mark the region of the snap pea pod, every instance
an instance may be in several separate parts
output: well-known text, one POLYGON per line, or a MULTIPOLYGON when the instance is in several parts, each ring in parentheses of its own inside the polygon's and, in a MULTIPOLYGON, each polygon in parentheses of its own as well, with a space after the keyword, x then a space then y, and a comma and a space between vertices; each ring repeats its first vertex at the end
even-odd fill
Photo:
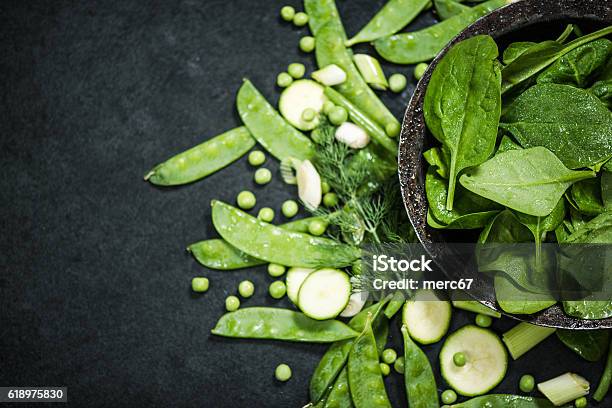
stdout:
POLYGON ((506 394, 491 394, 470 399, 461 403, 450 405, 450 408, 480 408, 484 407, 491 408, 554 408, 553 404, 546 399, 506 394))
POLYGON ((433 0, 434 6, 439 17, 443 20, 445 20, 463 12, 469 9, 469 7, 460 3, 460 2, 453 0, 433 0))
POLYGON ((326 87, 324 93, 335 105, 340 106, 346 109, 349 115, 349 118, 356 124, 360 126, 379 144, 393 155, 393 160, 395 160, 398 151, 397 142, 388 137, 384 130, 375 122, 373 121, 356 106, 341 94, 330 87, 326 87))
POLYGON ((377 347, 371 324, 371 317, 368 317, 364 330, 356 339, 349 354, 348 361, 348 378, 350 386, 350 392, 353 403, 356 408, 391 407, 391 404, 386 393, 385 387, 380 368, 377 347))
POLYGON ((321 321, 312 319, 301 313, 286 309, 262 307, 251 307, 224 314, 219 320, 212 332, 213 334, 226 337, 281 340, 298 342, 329 343, 356 337, 359 333, 338 320, 325 320, 321 321))
POLYGON ((607 359, 606 364, 598 385, 593 396, 596 401, 601 402, 605 397, 608 392, 610 386, 612 381, 612 341, 609 346, 607 359))
MULTIPOLYGON (((222 239, 208 239, 190 245, 187 249, 195 258, 202 265, 212 269, 223 270, 233 270, 266 264, 266 262, 250 256, 234 247, 222 239)), ((324 217, 309 217, 280 225, 279 227, 288 231, 301 232, 306 233, 311 222, 315 220, 322 220, 324 217)))
POLYGON ((406 325, 402 325, 401 330, 404 340, 404 355, 405 359, 404 374, 405 385, 409 406, 423 408, 439 408, 438 396, 436 383, 432 369, 428 359, 424 352, 413 342, 408 333, 406 325))
POLYGON ((327 238, 313 236, 298 232, 289 231, 262 221, 228 204, 214 200, 212 204, 212 216, 213 224, 220 235, 230 244, 246 254, 258 259, 287 266, 316 267, 323 265, 330 267, 344 267, 349 265, 361 255, 359 249, 327 238))
POLYGON ((244 155, 255 145, 255 141, 246 127, 237 127, 176 155, 155 167, 145 176, 145 180, 159 186, 170 186, 186 184, 199 180, 227 166, 244 155))
POLYGON ((302 160, 310 159, 314 153, 314 145, 310 139, 289 124, 280 115, 266 100, 250 81, 245 79, 238 93, 236 103, 240 117, 253 136, 267 151, 280 160, 291 158, 302 160))
POLYGON ((396 291, 393 295, 393 297, 387 306, 384 313, 390 319, 400 310, 406 301, 404 295, 401 291, 396 291))
POLYGON ((465 28, 479 18, 508 3, 512 0, 489 0, 452 17, 444 21, 424 29, 414 32, 397 34, 392 36, 382 38, 374 42, 375 49, 387 61, 400 64, 412 64, 433 59, 444 46, 465 28))
POLYGON ((389 0, 377 13, 356 35, 346 42, 346 46, 351 46, 358 43, 374 41, 379 38, 391 35, 399 31, 417 17, 427 6, 430 0, 389 0))
POLYGON ((348 381, 348 372, 345 366, 341 371, 333 385, 325 401, 324 408, 350 408, 354 407, 350 394, 350 389, 348 381))
POLYGON ((346 40, 346 35, 334 0, 304 0, 304 8, 309 17, 308 21, 311 32, 315 37, 318 35, 320 28, 327 24, 335 25, 337 31, 344 41, 346 40))

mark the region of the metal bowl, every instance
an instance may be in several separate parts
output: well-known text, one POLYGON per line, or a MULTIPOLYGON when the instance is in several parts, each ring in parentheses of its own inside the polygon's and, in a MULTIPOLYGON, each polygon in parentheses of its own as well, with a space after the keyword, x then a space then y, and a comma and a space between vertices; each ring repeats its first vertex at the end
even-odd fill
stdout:
MULTIPOLYGON (((525 40, 535 41, 549 39, 557 33, 561 32, 567 23, 576 23, 582 29, 587 32, 612 24, 612 10, 608 0, 521 0, 499 9, 480 19, 464 30, 445 47, 432 62, 418 84, 405 112, 399 146, 399 177, 404 205, 418 238, 426 250, 447 276, 456 276, 458 271, 463 277, 477 274, 476 268, 468 268, 454 261, 451 253, 444 250, 445 246, 436 243, 453 242, 472 238, 468 232, 468 237, 433 229, 428 226, 426 219, 428 207, 424 185, 427 164, 422 155, 423 151, 438 144, 428 131, 424 122, 423 109, 424 96, 433 70, 440 60, 455 43, 476 35, 485 34, 491 35, 500 45, 500 50, 511 42, 525 40)), ((612 328, 612 318, 597 320, 586 320, 570 317, 557 305, 533 315, 509 315, 498 308, 492 288, 482 287, 483 283, 479 279, 478 297, 481 302, 515 319, 545 326, 580 329, 612 328)))

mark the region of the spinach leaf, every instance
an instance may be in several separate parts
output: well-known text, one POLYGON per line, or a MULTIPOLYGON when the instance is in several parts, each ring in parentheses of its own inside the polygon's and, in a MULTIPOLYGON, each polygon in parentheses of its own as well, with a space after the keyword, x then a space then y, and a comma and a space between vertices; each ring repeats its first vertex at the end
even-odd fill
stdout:
POLYGON ((484 163, 469 170, 461 176, 460 183, 467 189, 477 194, 517 211, 536 216, 546 216, 551 213, 568 187, 575 182, 596 176, 593 171, 573 171, 566 168, 553 153, 543 147, 535 147, 529 149, 508 151, 498 154, 484 163))
POLYGON ((503 311, 508 313, 517 314, 533 314, 545 309, 555 304, 556 300, 545 294, 530 292, 516 285, 509 276, 500 272, 495 275, 494 281, 494 285, 497 301, 503 311))
POLYGON ((601 214, 605 210, 604 205, 602 200, 601 179, 596 178, 594 179, 583 180, 574 184, 570 190, 573 202, 578 210, 583 214, 594 216, 601 214))
POLYGON ((612 79, 607 79, 605 80, 600 80, 595 83, 587 90, 598 98, 610 109, 612 108, 612 79))
POLYGON ((574 231, 565 242, 566 243, 595 244, 612 244, 612 212, 605 212, 600 215, 587 222, 574 231))
POLYGON ((554 83, 571 85, 583 88, 587 86, 592 76, 598 72, 605 64, 612 52, 612 41, 602 38, 583 45, 569 52, 560 58, 538 76, 537 83, 554 83))
POLYGON ((593 362, 600 360, 607 352, 610 335, 610 330, 580 330, 558 329, 556 332, 557 337, 570 349, 586 360, 593 362))
POLYGON ((426 161, 432 166, 436 166, 436 172, 441 176, 446 179, 448 179, 448 158, 443 149, 438 147, 434 147, 424 152, 423 155, 426 161))
POLYGON ((504 50, 502 60, 505 65, 508 65, 532 47, 538 43, 532 42, 516 42, 512 43, 504 50))
POLYGON ((518 222, 514 214, 508 210, 504 210, 491 220, 483 230, 479 236, 478 243, 521 243, 531 241, 532 237, 531 232, 525 226, 518 222))
POLYGON ((612 302, 604 300, 594 300, 584 299, 586 300, 574 301, 563 301, 563 308, 566 314, 570 316, 585 319, 603 319, 612 316, 612 302))
POLYGON ((612 211, 612 159, 606 163, 608 164, 603 166, 603 170, 601 176, 601 192, 602 200, 604 207, 606 211, 612 211))
POLYGON ((494 149, 501 110, 500 71, 497 60, 498 52, 497 46, 491 37, 480 35, 463 41, 454 46, 440 62, 434 71, 425 95, 424 108, 424 116, 430 131, 443 145, 444 149, 450 153, 448 193, 446 204, 447 210, 452 210, 457 176, 465 168, 480 164, 492 154, 494 149))
POLYGON ((536 247, 536 264, 540 265, 542 255, 541 254, 541 246, 546 237, 547 232, 554 231, 563 221, 565 217, 565 200, 561 198, 551 213, 544 217, 534 216, 518 212, 516 214, 518 221, 529 229, 533 235, 536 247))
POLYGON ((496 154, 502 153, 511 150, 518 150, 522 149, 522 147, 516 143, 509 137, 506 135, 504 135, 501 140, 498 148, 496 154))
POLYGON ((576 168, 592 166, 612 155, 612 112, 598 99, 587 91, 569 86, 556 84, 539 84, 530 88, 516 99, 505 112, 500 127, 510 132, 524 148, 542 146, 552 151, 568 168, 576 168))

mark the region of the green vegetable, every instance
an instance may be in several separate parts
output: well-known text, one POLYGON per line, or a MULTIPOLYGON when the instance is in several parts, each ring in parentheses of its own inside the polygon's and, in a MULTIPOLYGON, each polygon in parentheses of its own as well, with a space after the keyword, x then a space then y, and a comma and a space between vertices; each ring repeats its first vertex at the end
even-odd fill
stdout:
POLYGON ((400 93, 406 88, 407 84, 407 79, 405 75, 398 73, 393 73, 389 78, 389 87, 392 92, 396 93, 400 93))
POLYGON ((268 274, 273 277, 278 277, 282 276, 285 272, 286 270, 285 266, 277 264, 271 263, 268 266, 267 271, 268 269, 268 274))
POLYGON ((385 363, 389 364, 393 364, 397 358, 397 354, 395 350, 391 348, 390 348, 383 350, 382 357, 382 361, 385 363))
POLYGON ((401 329, 404 341, 404 375, 406 391, 409 406, 413 407, 432 408, 438 408, 439 406, 436 382, 431 366, 424 352, 413 342, 408 333, 407 327, 404 324, 401 329))
POLYGON ((286 21, 292 21, 295 15, 295 10, 293 7, 289 6, 285 6, 281 8, 280 13, 282 19, 286 21))
POLYGON ((228 296, 225 301, 225 306, 227 311, 229 312, 233 312, 237 310, 240 306, 240 300, 235 296, 228 296))
POLYGON ((241 297, 248 298, 252 296, 254 292, 254 285, 251 281, 245 280, 241 282, 240 283, 238 287, 238 291, 241 297))
POLYGON ((395 371, 399 374, 404 374, 405 370, 405 357, 403 356, 401 356, 397 358, 393 366, 395 371))
POLYGON ((380 366, 380 370, 383 376, 388 376, 390 373, 390 366, 387 364, 382 362, 378 365, 380 366))
POLYGON ((257 218, 262 221, 267 222, 272 222, 274 218, 274 210, 268 207, 264 207, 259 210, 257 218))
POLYGON ((298 203, 293 200, 288 200, 282 203, 281 211, 286 218, 291 218, 295 216, 297 214, 298 210, 298 203))
POLYGON ((580 213, 591 216, 597 216, 605 211, 602 195, 601 179, 588 179, 576 183, 570 188, 572 203, 580 213))
POLYGON ((386 90, 389 85, 385 75, 379 62, 376 58, 366 54, 353 54, 353 60, 361 75, 368 85, 374 89, 381 90, 386 90))
POLYGON ((457 44, 445 55, 434 71, 425 95, 423 111, 427 125, 435 137, 443 144, 443 148, 450 153, 448 196, 446 206, 448 210, 453 210, 456 177, 463 169, 483 163, 491 154, 495 146, 501 106, 499 83, 500 71, 496 61, 498 47, 490 36, 476 36, 457 44))
POLYGON ((309 122, 314 120, 317 114, 317 113, 314 109, 310 108, 308 108, 303 111, 301 116, 302 120, 309 122))
POLYGON ((315 38, 311 36, 305 36, 301 38, 299 42, 299 46, 300 50, 306 53, 308 53, 312 52, 315 48, 315 38))
POLYGON ((513 42, 504 50, 502 60, 505 65, 509 64, 515 60, 520 56, 527 51, 532 47, 538 43, 532 42, 513 42))
POLYGON ((291 378, 292 374, 291 368, 286 364, 281 364, 276 367, 275 372, 275 378, 280 381, 284 382, 289 380, 291 378))
POLYGON ((209 282, 208 278, 202 277, 194 277, 192 280, 191 284, 192 288, 193 291, 199 293, 203 293, 207 291, 209 287, 209 282))
POLYGON ((588 394, 590 385, 589 382, 582 377, 576 374, 569 372, 544 382, 537 384, 538 390, 548 398, 556 407, 567 403, 580 397, 588 394))
POLYGON ((282 281, 273 281, 269 286, 268 291, 271 297, 275 299, 279 299, 286 295, 286 286, 284 282, 282 281))
POLYGON ((305 26, 308 22, 309 18, 307 14, 303 12, 297 12, 293 18, 293 24, 296 26, 300 27, 305 26))
POLYGON ((426 63, 420 63, 415 66, 413 73, 414 77, 417 81, 421 79, 428 68, 430 66, 426 63))
POLYGON ((256 89, 249 80, 245 80, 237 95, 237 107, 241 118, 256 140, 269 152, 278 159, 282 160, 290 157, 300 160, 305 160, 311 158, 314 152, 313 143, 307 137, 287 123, 256 89))
POLYGON ((553 231, 562 223, 565 216, 565 201, 561 198, 550 214, 544 217, 539 217, 526 214, 519 212, 515 214, 518 221, 529 229, 533 235, 536 247, 535 258, 536 256, 536 265, 541 265, 541 260, 542 256, 541 251, 541 245, 544 240, 545 242, 546 234, 553 231))
POLYGON ((326 181, 322 181, 321 184, 321 190, 322 194, 326 194, 330 192, 330 185, 326 181))
POLYGON ((345 122, 348 118, 348 115, 347 110, 340 106, 335 106, 331 110, 328 116, 331 123, 334 125, 338 126, 345 122))
POLYGON ((588 91, 600 99, 609 109, 612 108, 612 78, 607 80, 603 80, 595 82, 588 91))
POLYGON ((447 332, 450 325, 452 310, 451 303, 445 300, 441 300, 435 292, 430 290, 420 290, 415 293, 413 297, 405 302, 402 315, 402 322, 406 327, 411 338, 422 344, 432 344, 439 341, 447 332))
POLYGON ((289 75, 295 79, 299 79, 303 77, 305 73, 305 69, 306 70, 304 65, 300 63, 292 63, 290 64, 289 64, 287 72, 289 73, 289 75))
POLYGON ((450 406, 450 408, 520 408, 554 408, 554 405, 545 399, 505 394, 492 394, 473 398, 464 402, 450 406))
POLYGON ((324 343, 334 342, 355 337, 360 334, 341 322, 334 320, 318 321, 307 317, 301 313, 285 309, 261 307, 253 307, 240 309, 234 312, 223 315, 212 331, 213 334, 226 337, 245 338, 268 339, 303 342, 324 343))
POLYGON ((400 123, 393 122, 389 122, 385 127, 385 133, 390 137, 395 137, 399 135, 401 128, 402 127, 398 124, 400 123))
POLYGON ((453 404, 457 399, 457 394, 452 390, 448 389, 448 390, 443 391, 441 395, 441 401, 445 404, 453 404))
POLYGON ((347 306, 349 302, 351 293, 351 287, 349 276, 344 272, 336 269, 328 268, 321 268, 307 275, 300 287, 298 294, 298 306, 304 314, 312 318, 319 320, 334 318, 340 314, 347 306))
POLYGON ((557 337, 569 348, 586 360, 595 362, 601 359, 605 354, 609 343, 610 335, 610 330, 580 330, 558 329, 556 332, 557 337))
POLYGON ((338 205, 339 201, 338 197, 336 193, 328 192, 330 193, 326 193, 323 197, 323 202, 324 206, 329 208, 334 207, 338 205))
POLYGON ((608 135, 612 134, 612 114, 600 100, 589 92, 566 85, 550 84, 540 84, 530 88, 513 101, 504 113, 500 127, 511 133, 524 148, 543 146, 550 150, 569 168, 589 167, 612 156, 612 140, 608 135), (546 106, 546 109, 533 109, 537 106, 546 106))
POLYGON ((606 363, 598 385, 593 395, 593 397, 596 401, 600 402, 604 399, 608 392, 612 379, 612 344, 611 342, 608 348, 608 353, 606 363))
POLYGON ((262 165, 265 161, 266 159, 265 155, 262 151, 258 150, 254 150, 249 154, 248 159, 249 164, 253 166, 258 166, 262 165))
POLYGON ((466 363, 466 358, 465 354, 461 352, 458 352, 453 355, 453 362, 457 367, 461 367, 465 365, 466 363))
POLYGON ((465 301, 453 300, 452 303, 453 307, 464 310, 496 318, 500 318, 502 314, 476 301, 465 301))
POLYGON ((574 401, 574 406, 577 408, 585 408, 589 405, 588 404, 586 397, 580 397, 574 401))
POLYGON ((465 188, 477 194, 521 212, 536 216, 545 216, 551 213, 568 187, 575 182, 596 176, 592 171, 574 171, 567 169, 555 155, 544 147, 534 147, 529 149, 519 150, 511 150, 497 155, 480 165, 471 169, 461 176, 460 181, 465 188))
POLYGON ((293 79, 289 74, 285 72, 282 72, 277 75, 277 79, 276 82, 279 87, 284 88, 285 88, 291 85, 293 81, 293 79))
POLYGON ((509 0, 490 0, 454 16, 442 22, 415 32, 403 33, 381 38, 374 42, 375 50, 385 59, 396 64, 413 64, 433 59, 442 49, 452 39, 467 26, 495 9, 507 4, 509 0))
POLYGON ((477 326, 485 328, 490 327, 492 324, 492 319, 490 316, 481 314, 477 314, 475 318, 475 322, 477 326))
POLYGON ((528 374, 526 375, 521 376, 519 383, 519 387, 522 392, 529 393, 533 391, 535 387, 535 380, 533 376, 528 374))
POLYGON ((143 178, 155 185, 167 186, 187 184, 203 178, 225 167, 241 157, 254 145, 255 141, 248 130, 244 127, 238 127, 206 141, 205 142, 175 156, 156 166, 143 178))
POLYGON ((514 360, 516 360, 555 332, 555 328, 544 327, 522 322, 503 334, 503 340, 514 360))
POLYGON ((252 209, 256 204, 256 198, 254 194, 252 192, 248 191, 241 191, 237 196, 237 197, 236 201, 239 207, 246 210, 252 209))
POLYGON ((317 219, 316 219, 311 222, 311 223, 309 227, 309 233, 315 236, 320 236, 324 234, 327 227, 327 223, 321 220, 317 219))
POLYGON ((352 38, 346 42, 346 46, 351 46, 357 43, 368 42, 393 34, 399 31, 407 25, 425 9, 429 0, 389 0, 365 26, 352 38))
POLYGON ((460 3, 459 1, 451 0, 433 0, 434 6, 438 15, 442 20, 446 20, 454 16, 467 11, 469 7, 460 3))
POLYGON ((254 180, 256 184, 262 185, 266 184, 270 182, 272 178, 272 174, 269 169, 264 168, 260 168, 255 172, 254 176, 254 180))

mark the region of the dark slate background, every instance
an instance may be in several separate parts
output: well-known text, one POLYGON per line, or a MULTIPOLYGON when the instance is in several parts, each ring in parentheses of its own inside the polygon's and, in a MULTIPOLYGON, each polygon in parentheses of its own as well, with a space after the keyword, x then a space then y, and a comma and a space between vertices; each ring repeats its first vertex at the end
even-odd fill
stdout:
MULTIPOLYGON (((274 182, 262 188, 252 182, 253 171, 244 159, 203 181, 183 188, 157 189, 142 181, 142 176, 157 162, 238 124, 233 99, 243 77, 249 77, 270 100, 278 99, 275 76, 294 60, 313 66, 312 57, 299 52, 297 42, 308 31, 280 21, 277 13, 286 0, 249 1, 163 0, 55 1, 4 1, 0 3, 0 157, 0 386, 66 386, 71 407, 201 406, 212 407, 300 407, 307 403, 307 382, 326 346, 218 339, 208 333, 224 310, 224 297, 236 293, 238 283, 247 277, 256 283, 256 295, 242 304, 288 306, 288 300, 275 301, 265 294, 271 279, 262 268, 232 272, 207 271, 197 264, 183 249, 194 241, 216 236, 209 222, 211 198, 233 201, 240 189, 254 189, 259 205, 279 209, 281 202, 295 195, 294 187, 282 184, 272 158, 265 163, 276 175, 274 182), (205 295, 193 295, 189 281, 195 275, 208 275, 212 285, 205 295), (274 368, 283 361, 293 368, 293 379, 282 385, 273 379, 274 368)), ((603 365, 586 363, 551 337, 517 362, 510 362, 510 373, 495 392, 516 392, 519 375, 530 372, 540 381, 573 369, 595 383, 603 365)), ((340 10, 350 35, 367 22, 384 1, 340 1, 340 10)), ((405 406, 401 377, 393 374, 387 379, 388 391, 398 406, 405 406)), ((399 96, 383 95, 384 101, 400 116, 414 84, 412 80, 408 90, 399 96)), ((457 312, 454 328, 474 319, 470 313, 457 312)), ((503 319, 495 323, 495 330, 506 330, 514 323, 503 319)), ((410 76, 412 68, 386 66, 387 73, 401 71, 410 76)), ((399 332, 394 321, 391 342, 399 349, 399 332)), ((435 362, 440 344, 424 347, 435 362)), ((419 27, 435 21, 429 14, 411 26, 419 27)))

